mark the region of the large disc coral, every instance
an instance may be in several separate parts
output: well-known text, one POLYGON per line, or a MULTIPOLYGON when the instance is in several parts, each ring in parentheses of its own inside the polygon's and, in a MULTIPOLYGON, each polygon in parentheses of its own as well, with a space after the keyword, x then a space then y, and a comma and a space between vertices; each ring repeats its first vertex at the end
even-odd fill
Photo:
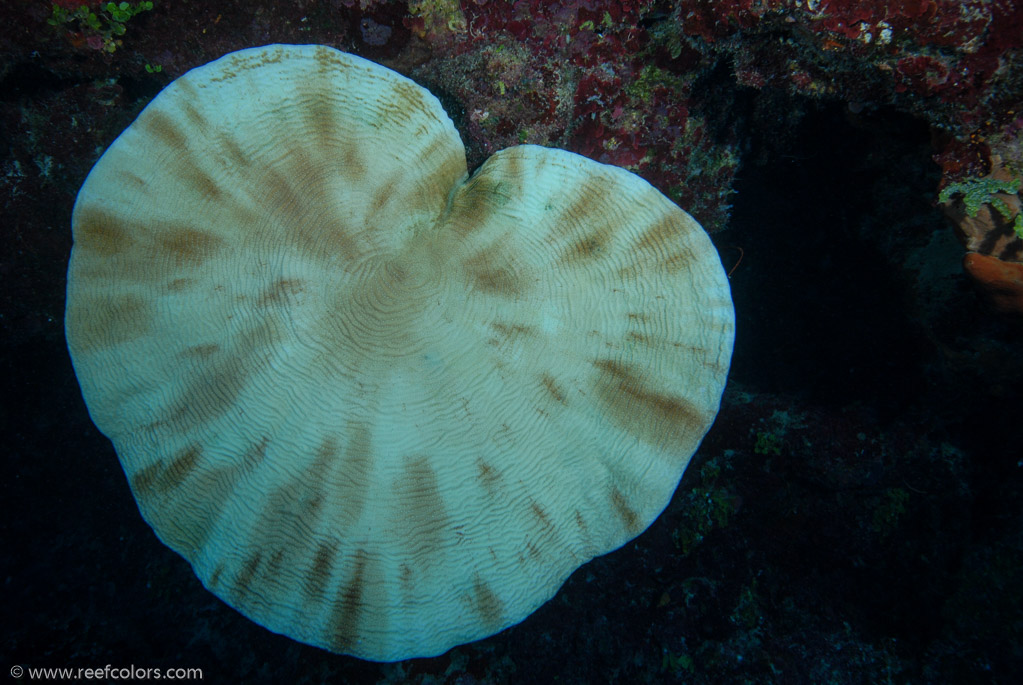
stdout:
POLYGON ((733 313, 727 281, 710 240, 694 220, 636 175, 567 152, 526 145, 502 151, 467 179, 463 145, 436 97, 393 71, 326 47, 277 45, 240 51, 189 72, 168 86, 107 150, 82 187, 75 206, 66 321, 69 348, 91 417, 113 442, 142 513, 163 541, 189 561, 206 587, 256 622, 304 642, 378 661, 435 654, 519 622, 552 596, 575 568, 637 536, 662 511, 718 409, 732 349, 733 313))

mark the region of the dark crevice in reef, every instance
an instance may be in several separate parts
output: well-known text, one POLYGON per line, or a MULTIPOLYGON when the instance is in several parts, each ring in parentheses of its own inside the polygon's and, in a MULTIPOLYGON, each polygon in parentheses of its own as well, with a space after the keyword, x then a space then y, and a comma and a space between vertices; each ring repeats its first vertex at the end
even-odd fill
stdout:
POLYGON ((782 110, 809 109, 793 128, 791 120, 776 127, 765 126, 763 114, 752 115, 760 127, 752 127, 747 160, 736 184, 731 230, 718 238, 724 253, 741 248, 744 258, 733 276, 733 295, 738 313, 737 340, 731 375, 753 391, 806 393, 809 401, 833 405, 869 403, 882 414, 897 414, 913 402, 924 380, 922 333, 904 310, 907 284, 892 267, 884 245, 872 227, 897 221, 909 225, 920 208, 909 203, 901 209, 881 205, 881 184, 896 177, 912 191, 935 187, 938 176, 929 159, 926 126, 894 112, 876 112, 870 128, 855 126, 845 105, 816 106, 803 102, 782 110), (895 169, 908 158, 917 168, 895 169), (778 148, 778 139, 788 142, 783 152, 778 148))
POLYGON ((23 98, 38 97, 45 93, 60 92, 69 87, 84 81, 60 76, 53 72, 29 61, 23 61, 11 65, 3 72, 0 81, 0 102, 13 102, 23 98))

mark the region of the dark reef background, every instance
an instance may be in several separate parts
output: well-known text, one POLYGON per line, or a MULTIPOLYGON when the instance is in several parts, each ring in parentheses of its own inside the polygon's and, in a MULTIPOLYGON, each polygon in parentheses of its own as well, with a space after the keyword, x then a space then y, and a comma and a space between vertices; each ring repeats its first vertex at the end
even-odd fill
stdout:
MULTIPOLYGON (((1023 280, 1003 287, 1000 309, 991 304, 991 283, 961 271, 962 248, 938 201, 940 188, 1023 172, 1023 9, 1008 0, 878 2, 725 0, 718 2, 415 0, 407 2, 234 0, 127 3, 12 0, 0 6, 0 251, 4 456, 2 542, 4 666, 201 667, 208 682, 627 683, 1016 683, 1023 680, 1023 280), (161 544, 139 515, 112 447, 88 420, 63 339, 64 287, 74 195, 103 150, 163 86, 189 69, 237 49, 274 42, 321 43, 360 54, 405 74, 437 93, 463 135, 472 169, 495 150, 521 142, 554 145, 635 170, 694 214, 711 233, 731 278, 737 317, 736 349, 721 411, 665 513, 634 542, 577 570, 554 599, 518 626, 436 658, 381 665, 329 654, 273 634, 237 614, 201 587, 186 562, 161 544)), ((992 211, 992 232, 1008 226, 992 211)))

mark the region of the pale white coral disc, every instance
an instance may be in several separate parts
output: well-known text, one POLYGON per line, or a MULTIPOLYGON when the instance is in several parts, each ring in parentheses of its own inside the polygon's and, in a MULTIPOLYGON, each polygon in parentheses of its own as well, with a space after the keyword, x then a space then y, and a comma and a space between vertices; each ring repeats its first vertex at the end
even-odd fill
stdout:
POLYGON ((254 621, 304 642, 378 661, 437 654, 520 621, 551 597, 575 567, 636 537, 662 511, 717 411, 730 360, 734 323, 728 284, 711 242, 695 221, 637 176, 566 152, 525 145, 495 154, 468 180, 463 145, 436 97, 395 72, 324 46, 273 46, 239 51, 184 75, 166 88, 110 147, 87 178, 75 205, 66 322, 69 347, 90 414, 115 447, 144 516, 164 542, 184 556, 207 587, 254 621))

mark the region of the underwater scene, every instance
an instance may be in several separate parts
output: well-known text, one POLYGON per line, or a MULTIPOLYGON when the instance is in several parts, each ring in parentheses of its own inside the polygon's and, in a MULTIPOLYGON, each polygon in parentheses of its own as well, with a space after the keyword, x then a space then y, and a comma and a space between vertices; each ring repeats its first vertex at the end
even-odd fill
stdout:
POLYGON ((4 669, 16 680, 171 680, 260 683, 1019 683, 1023 673, 1023 5, 1012 0, 849 2, 841 0, 193 0, 13 0, 0 5, 0 252, 5 476, 3 480, 4 669))

